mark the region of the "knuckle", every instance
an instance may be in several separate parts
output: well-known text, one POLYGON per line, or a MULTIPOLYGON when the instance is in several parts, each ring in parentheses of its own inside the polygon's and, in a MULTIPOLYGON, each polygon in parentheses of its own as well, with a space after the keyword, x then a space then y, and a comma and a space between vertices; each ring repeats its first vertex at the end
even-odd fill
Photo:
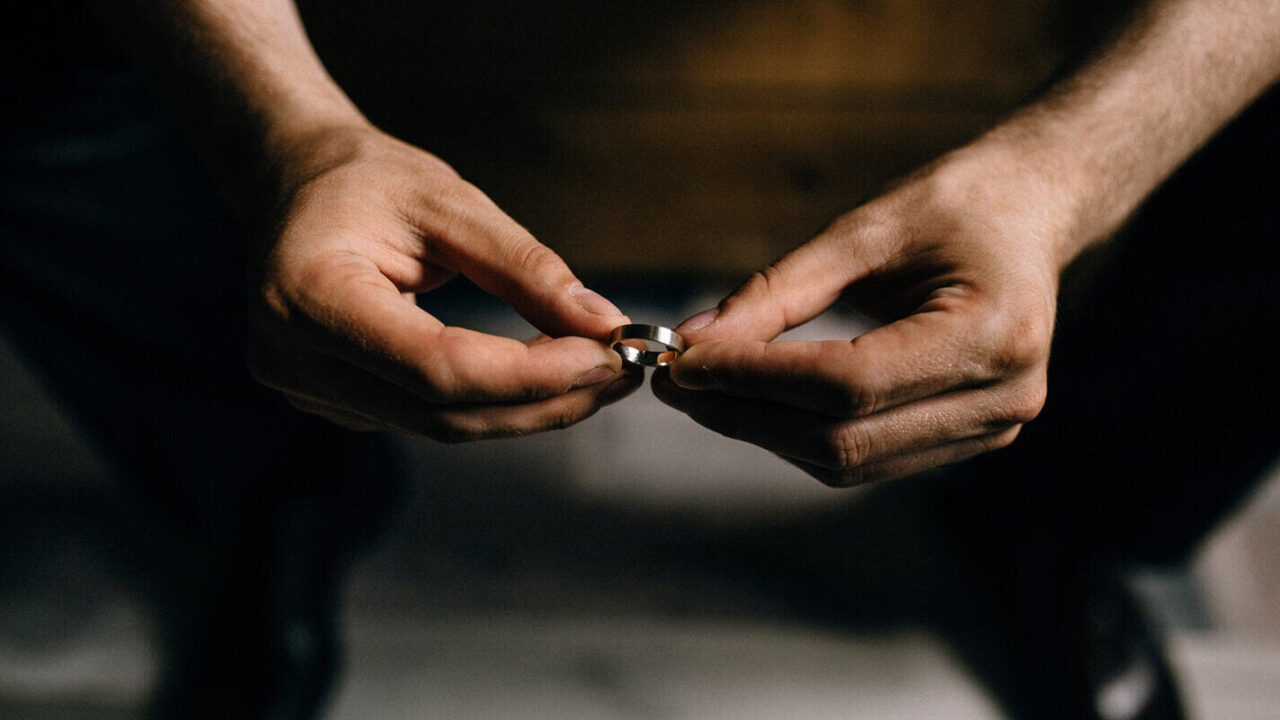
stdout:
POLYGON ((1017 424, 1022 424, 1033 421, 1040 413, 1045 405, 1047 394, 1047 389, 1044 383, 1038 382, 1017 392, 1007 414, 1007 420, 1017 424))
POLYGON ((782 284, 784 273, 775 265, 771 265, 763 269, 755 272, 732 293, 724 302, 724 312, 733 312, 739 304, 750 305, 754 312, 772 312, 778 315, 774 320, 775 324, 786 326, 786 320, 781 304, 761 302, 764 298, 772 296, 782 284))
POLYGON ((440 157, 427 153, 422 153, 416 156, 421 161, 427 172, 438 175, 449 180, 465 183, 456 169, 440 157))
POLYGON ((464 401, 465 381, 456 368, 448 361, 449 357, 456 354, 452 349, 450 334, 446 331, 437 339, 431 355, 414 365, 414 372, 417 376, 415 391, 430 403, 446 404, 464 401))
POLYGON ((858 423, 851 423, 838 426, 830 431, 826 446, 828 453, 828 459, 833 463, 832 467, 843 469, 850 469, 857 468, 865 464, 871 456, 871 444, 864 427, 858 423))
POLYGON ((549 248, 535 240, 522 230, 518 231, 512 230, 513 237, 508 242, 513 246, 511 254, 515 268, 532 277, 539 277, 544 275, 558 273, 563 266, 561 259, 549 248))
POLYGON ((756 271, 742 284, 734 295, 737 296, 745 296, 761 294, 767 294, 775 281, 776 271, 773 266, 769 266, 761 270, 756 271))
POLYGON ((488 199, 478 187, 457 177, 457 175, 442 174, 439 184, 430 186, 426 199, 447 217, 467 217, 474 213, 476 209, 486 203, 488 199))
POLYGON ((567 428, 575 424, 579 421, 581 414, 578 408, 567 403, 565 406, 557 408, 551 412, 544 426, 548 430, 557 430, 567 428))
MULTIPOLYGON (((829 406, 828 410, 839 417, 854 418, 872 414, 879 408, 880 400, 871 388, 872 384, 855 368, 839 368, 841 376, 837 382, 833 383, 830 392, 825 396, 829 406)), ((832 357, 832 360, 821 360, 822 367, 839 367, 840 358, 832 357)))
POLYGON ((451 166, 448 171, 453 175, 446 175, 453 181, 449 183, 449 191, 455 203, 467 207, 493 207, 493 202, 487 194, 477 186, 461 178, 451 166))
POLYGON ((422 385, 420 393, 427 402, 439 404, 447 404, 465 401, 462 392, 461 383, 455 374, 446 366, 442 364, 431 364, 422 369, 422 385))
POLYGON ((585 415, 591 412, 590 406, 585 407, 579 402, 574 402, 574 398, 564 397, 550 404, 546 409, 539 412, 536 416, 522 420, 505 431, 504 434, 515 435, 523 435, 538 432, 556 430, 567 428, 579 422, 585 415))
POLYGON ((1026 370, 1043 364, 1047 358, 1052 334, 1052 323, 1036 312, 1024 312, 1016 316, 999 321, 994 330, 997 336, 990 363, 990 369, 993 376, 1002 376, 1026 370))
POLYGON ((432 183, 421 189, 420 193, 409 206, 420 209, 411 213, 411 219, 426 232, 428 243, 441 242, 447 243, 457 237, 470 235, 488 203, 487 197, 476 187, 455 177, 445 176, 442 182, 432 183))

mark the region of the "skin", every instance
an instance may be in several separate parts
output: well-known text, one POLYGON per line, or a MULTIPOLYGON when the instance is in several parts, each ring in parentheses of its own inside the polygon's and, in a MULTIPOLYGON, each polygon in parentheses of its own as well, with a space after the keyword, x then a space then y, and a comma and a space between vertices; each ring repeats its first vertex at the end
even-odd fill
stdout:
MULTIPOLYGON (((1083 248, 1110 235, 1154 187, 1274 80, 1280 70, 1280 4, 1273 0, 1159 0, 1148 4, 1095 60, 1053 92, 972 143, 925 167, 890 192, 838 219, 819 236, 751 279, 710 313, 690 318, 679 328, 692 348, 653 384, 658 397, 712 429, 778 452, 827 484, 846 485, 908 475, 1007 445, 1042 408, 1059 274, 1083 248), (891 322, 850 342, 769 342, 783 330, 807 321, 845 296, 891 322)), ((600 341, 626 318, 604 299, 583 289, 566 265, 436 157, 388 137, 369 124, 322 69, 288 0, 101 0, 98 11, 167 93, 259 242, 246 249, 252 273, 249 368, 301 408, 355 428, 400 428, 451 441, 527 433, 572 424, 632 390, 638 381, 600 341), (459 273, 508 302, 548 336, 527 344, 444 326, 409 300, 459 273)))
POLYGON ((571 425, 638 388, 643 375, 623 368, 619 356, 602 343, 612 328, 629 320, 608 300, 582 286, 564 262, 440 159, 376 130, 328 76, 306 38, 295 7, 286 0, 103 0, 96 10, 168 97, 256 240, 245 247, 251 275, 248 366, 255 379, 281 392, 296 407, 358 430, 398 429, 450 442, 526 434, 571 425), (431 291, 459 273, 512 306, 545 335, 526 343, 445 325, 414 304, 414 295, 431 291))
POLYGON ((748 280, 713 309, 693 316, 676 328, 689 342, 689 350, 652 382, 660 400, 716 432, 770 449, 829 486, 847 486, 907 476, 1007 446, 1043 407, 1060 274, 1083 249, 1110 236, 1158 184, 1280 76, 1280 3, 1273 0, 1165 0, 1148 3, 1091 62, 1045 97, 969 144, 923 168, 888 192, 838 219, 821 234, 748 280), (800 342, 772 340, 784 330, 805 323, 844 298, 888 323, 850 341, 800 342))

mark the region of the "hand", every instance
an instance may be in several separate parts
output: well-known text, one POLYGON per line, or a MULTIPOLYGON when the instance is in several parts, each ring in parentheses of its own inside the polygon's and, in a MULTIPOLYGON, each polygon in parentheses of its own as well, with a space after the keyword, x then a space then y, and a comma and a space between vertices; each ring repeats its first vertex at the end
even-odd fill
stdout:
POLYGON ((655 374, 652 386, 657 397, 714 431, 770 449, 828 485, 843 486, 907 476, 1008 445, 1043 406, 1054 313, 1065 216, 1048 186, 1020 175, 1016 158, 971 157, 959 152, 914 176, 895 190, 842 217, 821 234, 741 286, 714 309, 687 319, 678 329, 691 347, 664 373, 655 374), (843 297, 859 309, 889 322, 850 341, 770 341, 783 331, 814 318, 843 297))
POLYGON ((355 429, 397 428, 449 442, 528 433, 571 425, 637 388, 643 376, 622 370, 620 357, 602 343, 612 328, 628 321, 616 307, 580 283, 559 257, 535 239, 439 159, 369 128, 330 132, 292 155, 304 160, 286 164, 285 200, 277 233, 256 258, 248 363, 256 380, 283 392, 292 405, 355 429), (547 336, 525 343, 443 324, 414 303, 414 293, 431 291, 459 273, 508 303, 547 336))

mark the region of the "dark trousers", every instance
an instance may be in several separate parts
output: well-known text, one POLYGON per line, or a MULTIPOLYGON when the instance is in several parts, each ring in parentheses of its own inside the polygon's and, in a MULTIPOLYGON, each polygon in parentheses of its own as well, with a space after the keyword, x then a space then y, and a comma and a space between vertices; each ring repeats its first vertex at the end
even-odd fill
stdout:
POLYGON ((0 139, 0 321, 89 439, 154 513, 154 543, 185 548, 171 570, 167 671, 155 712, 157 717, 310 717, 332 674, 337 593, 349 559, 381 522, 404 477, 395 447, 383 436, 353 434, 295 411, 248 376, 244 360, 246 307, 244 237, 173 124, 133 78, 122 73, 84 69, 51 94, 17 109, 0 139))

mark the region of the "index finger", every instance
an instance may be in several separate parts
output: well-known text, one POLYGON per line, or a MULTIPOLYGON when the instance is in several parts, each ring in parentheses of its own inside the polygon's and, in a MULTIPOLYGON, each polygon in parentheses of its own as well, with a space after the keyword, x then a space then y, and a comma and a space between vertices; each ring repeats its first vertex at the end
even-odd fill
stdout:
POLYGON ((340 358, 432 402, 513 402, 555 396, 615 374, 621 367, 621 358, 602 343, 581 337, 563 337, 532 345, 463 328, 447 326, 402 296, 397 287, 366 260, 302 289, 297 304, 309 327, 306 335, 318 351, 340 358))

